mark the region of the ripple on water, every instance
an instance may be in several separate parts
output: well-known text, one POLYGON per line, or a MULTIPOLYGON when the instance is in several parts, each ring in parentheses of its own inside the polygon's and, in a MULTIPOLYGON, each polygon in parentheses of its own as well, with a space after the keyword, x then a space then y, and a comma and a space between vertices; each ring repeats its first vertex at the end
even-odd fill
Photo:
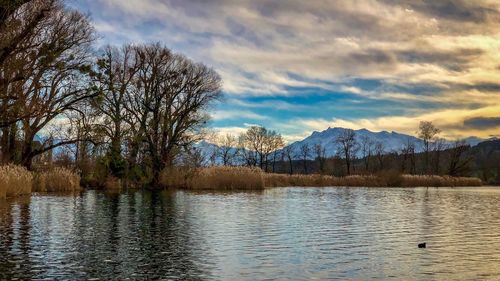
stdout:
POLYGON ((288 280, 331 279, 348 280, 371 279, 425 280, 432 279, 486 280, 500 279, 500 242, 500 212, 496 210, 500 202, 500 190, 493 188, 428 188, 406 189, 332 188, 280 188, 258 192, 220 193, 162 192, 128 192, 117 194, 90 191, 77 195, 39 195, 0 202, 0 279, 67 279, 76 280, 109 279, 179 279, 250 280, 273 279, 288 280), (428 249, 417 249, 417 243, 427 242, 428 249))

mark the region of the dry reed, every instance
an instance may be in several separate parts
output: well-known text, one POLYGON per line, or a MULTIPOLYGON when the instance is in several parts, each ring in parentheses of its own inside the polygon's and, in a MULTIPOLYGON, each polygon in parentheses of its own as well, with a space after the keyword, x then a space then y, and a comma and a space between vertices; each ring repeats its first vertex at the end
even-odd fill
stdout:
POLYGON ((367 176, 355 175, 343 177, 336 177, 316 174, 306 175, 266 174, 264 176, 265 187, 286 187, 291 186, 314 187, 339 186, 369 186, 376 187, 385 186, 385 182, 381 181, 377 176, 367 176))
POLYGON ((51 170, 42 172, 36 174, 35 179, 33 191, 40 192, 48 192, 71 191, 80 190, 80 176, 75 173, 67 168, 58 167, 51 170))
POLYGON ((260 169, 245 167, 208 167, 210 168, 192 169, 185 169, 177 168, 165 170, 162 174, 161 184, 167 187, 179 188, 198 189, 236 190, 244 189, 248 190, 264 189, 263 173, 260 169))
POLYGON ((402 181, 401 186, 406 187, 419 187, 417 186, 426 187, 460 187, 477 186, 481 186, 482 184, 481 180, 477 178, 463 177, 440 176, 432 175, 402 175, 402 181))
POLYGON ((20 166, 12 165, 7 165, 3 166, 0 166, 0 198, 30 194, 32 190, 33 177, 32 173, 25 168, 20 166))
POLYGON ((297 174, 293 175, 281 174, 263 173, 259 168, 237 167, 208 167, 210 168, 193 169, 171 168, 163 172, 161 182, 165 187, 196 189, 216 189, 220 190, 233 189, 261 189, 265 187, 286 187, 290 186, 313 187, 325 187, 330 186, 337 187, 341 186, 354 187, 436 187, 481 186, 481 180, 473 178, 425 175, 402 175, 394 171, 388 171, 380 173, 376 175, 354 175, 343 177, 338 177, 314 174, 309 175, 297 174))
POLYGON ((112 176, 108 176, 106 180, 104 185, 105 189, 110 190, 118 190, 122 188, 122 183, 120 179, 112 176))

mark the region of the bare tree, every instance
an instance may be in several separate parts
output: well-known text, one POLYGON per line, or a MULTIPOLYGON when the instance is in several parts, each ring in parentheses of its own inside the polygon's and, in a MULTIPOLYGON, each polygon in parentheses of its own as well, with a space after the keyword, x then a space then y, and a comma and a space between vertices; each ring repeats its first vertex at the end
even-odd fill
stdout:
POLYGON ((471 154, 467 153, 470 149, 470 145, 468 145, 465 141, 461 140, 456 140, 452 145, 449 151, 450 155, 449 157, 448 174, 451 176, 456 176, 465 175, 469 167, 469 164, 472 162, 473 158, 471 154))
POLYGON ((384 159, 386 152, 385 146, 383 142, 379 141, 376 141, 374 147, 375 155, 378 162, 379 170, 383 170, 384 168, 384 159))
POLYGON ((301 145, 300 144, 299 151, 299 155, 298 155, 302 161, 304 172, 306 174, 308 174, 308 169, 307 162, 311 155, 311 150, 310 146, 306 143, 305 143, 301 145))
POLYGON ((230 134, 227 134, 223 136, 218 136, 216 141, 217 147, 217 154, 220 158, 222 161, 222 165, 226 166, 233 165, 233 162, 236 155, 238 153, 236 148, 237 146, 237 141, 236 137, 230 134))
POLYGON ((122 146, 124 138, 127 133, 126 123, 127 113, 126 106, 127 96, 131 95, 132 84, 136 76, 138 69, 134 53, 133 47, 126 45, 120 49, 109 46, 105 47, 97 61, 93 75, 94 79, 94 86, 98 90, 99 96, 93 100, 93 105, 102 117, 100 121, 97 125, 101 131, 105 134, 109 143, 108 155, 110 164, 110 169, 114 176, 122 177, 125 167, 124 160, 122 156, 122 146))
POLYGON ((273 173, 276 172, 276 163, 281 153, 280 154, 281 149, 285 146, 285 143, 281 135, 280 134, 276 134, 271 140, 272 144, 272 171, 273 173))
POLYGON ((374 143, 368 136, 364 135, 360 137, 360 148, 362 155, 361 155, 364 162, 365 170, 369 172, 370 161, 374 148, 373 149, 374 143))
MULTIPOLYGON (((60 9, 61 5, 60 1, 54 0, 0 0, 0 38, 2 43, 0 45, 0 65, 2 65, 7 59, 18 51, 19 47, 23 42, 36 34, 37 30, 37 26, 49 16, 50 12, 56 9, 60 9)), ((4 87, 6 80, 0 80, 0 85, 4 87)))
POLYGON ((245 134, 243 134, 239 136, 238 141, 238 152, 241 157, 248 167, 249 166, 256 166, 258 162, 258 156, 256 151, 252 149, 252 146, 245 134))
POLYGON ((324 146, 323 147, 321 143, 318 143, 314 145, 314 149, 316 160, 317 160, 319 165, 318 165, 320 173, 322 174, 325 172, 326 156, 326 150, 324 146))
POLYGON ((291 176, 293 173, 293 163, 294 155, 293 148, 291 145, 287 145, 289 146, 284 147, 282 153, 284 158, 286 158, 288 163, 289 173, 291 176))
MULTIPOLYGON (((256 153, 255 161, 256 165, 258 163, 261 169, 263 169, 265 161, 264 156, 264 151, 266 139, 268 133, 266 128, 259 126, 251 126, 241 137, 242 141, 246 150, 252 151, 256 153)), ((250 152, 248 156, 252 156, 250 152)))
MULTIPOLYGON (((265 130, 265 136, 264 134, 263 144, 261 147, 261 159, 263 159, 264 165, 264 169, 267 173, 269 170, 269 157, 278 149, 280 145, 282 145, 283 141, 281 137, 276 131, 270 130, 265 130)), ((273 168, 274 166, 274 162, 273 163, 273 168)), ((274 157, 273 160, 274 161, 274 157)))
POLYGON ((401 173, 405 173, 408 168, 409 172, 409 173, 414 174, 415 172, 415 143, 409 138, 408 138, 406 143, 402 149, 401 152, 402 157, 403 157, 401 165, 401 173), (409 161, 409 167, 406 166, 409 161))
POLYGON ((440 138, 436 138, 432 145, 433 156, 433 166, 434 174, 438 175, 440 172, 441 157, 442 151, 446 149, 447 148, 447 144, 445 139, 440 138))
POLYGON ((135 127, 134 131, 140 134, 140 141, 146 144, 145 150, 152 164, 153 178, 153 184, 158 184, 160 172, 166 167, 173 165, 173 161, 178 153, 185 147, 189 146, 198 139, 200 130, 206 123, 208 116, 205 111, 211 104, 221 96, 221 79, 215 71, 202 64, 195 63, 181 55, 173 54, 169 49, 158 44, 133 47, 138 70, 128 102, 128 111, 131 118, 130 124, 135 127))
MULTIPOLYGON (((281 136, 275 131, 266 129, 265 127, 257 126, 251 126, 240 138, 246 150, 249 150, 250 150, 256 153, 257 158, 255 163, 258 163, 261 169, 268 171, 269 163, 269 158, 272 153, 277 151, 283 145, 283 141, 281 136)), ((246 156, 254 157, 247 151, 246 156)))
MULTIPOLYGON (((75 11, 70 11, 56 5, 44 19, 38 23, 32 36, 18 45, 23 51, 14 56, 10 56, 3 65, 4 73, 14 73, 17 65, 22 65, 23 78, 9 86, 4 92, 16 97, 17 105, 9 109, 14 111, 13 116, 22 116, 14 119, 20 120, 20 128, 22 139, 20 158, 15 161, 30 168, 33 158, 56 147, 75 142, 76 140, 55 141, 46 137, 40 145, 34 146, 34 138, 43 130, 55 123, 62 123, 58 118, 62 115, 72 111, 78 110, 78 104, 95 95, 85 85, 88 67, 91 44, 94 40, 93 29, 85 16, 75 11)), ((3 135, 9 133, 4 130, 3 135)))
POLYGON ((431 148, 431 142, 436 136, 436 135, 440 133, 440 130, 434 126, 432 122, 426 121, 421 121, 419 127, 418 136, 423 140, 424 146, 425 159, 424 168, 425 173, 429 173, 429 156, 431 148))
POLYGON ((347 175, 351 175, 351 165, 352 161, 355 157, 356 152, 357 148, 357 144, 355 136, 356 136, 355 131, 351 129, 344 129, 338 136, 335 140, 338 148, 337 151, 344 159, 346 167, 347 175))

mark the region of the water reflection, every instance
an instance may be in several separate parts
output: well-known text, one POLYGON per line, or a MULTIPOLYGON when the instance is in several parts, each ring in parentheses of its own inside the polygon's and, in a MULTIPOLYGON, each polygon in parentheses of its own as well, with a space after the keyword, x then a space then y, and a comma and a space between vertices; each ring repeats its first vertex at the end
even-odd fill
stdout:
POLYGON ((108 279, 223 279, 227 280, 256 279, 329 279, 354 280, 375 278, 415 280, 442 279, 500 279, 500 269, 495 266, 500 260, 500 238, 497 234, 500 224, 500 213, 496 208, 500 200, 500 190, 492 188, 470 189, 433 189, 301 188, 284 188, 248 193, 139 192, 109 193, 91 191, 72 195, 39 195, 0 202, 0 279, 59 279, 86 280, 95 278, 108 279), (417 243, 426 241, 428 246, 425 250, 417 248, 417 243))

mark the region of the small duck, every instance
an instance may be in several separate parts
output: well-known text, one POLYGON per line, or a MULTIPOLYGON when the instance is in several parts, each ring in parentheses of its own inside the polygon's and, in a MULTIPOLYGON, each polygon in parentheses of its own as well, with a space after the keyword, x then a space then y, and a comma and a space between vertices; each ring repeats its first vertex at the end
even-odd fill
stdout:
POLYGON ((418 246, 418 248, 426 248, 426 243, 419 243, 418 246))

